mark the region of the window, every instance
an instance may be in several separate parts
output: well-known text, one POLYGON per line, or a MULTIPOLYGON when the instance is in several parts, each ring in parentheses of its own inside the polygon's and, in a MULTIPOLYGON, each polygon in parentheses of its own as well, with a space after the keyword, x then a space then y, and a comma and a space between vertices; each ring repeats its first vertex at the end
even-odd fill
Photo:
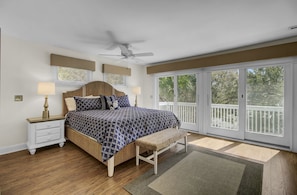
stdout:
POLYGON ((92 76, 91 71, 87 70, 74 68, 65 67, 57 66, 59 67, 55 67, 55 77, 57 82, 70 83, 76 83, 74 84, 81 83, 86 83, 90 81, 92 76))
POLYGON ((116 74, 108 73, 104 73, 104 81, 113 85, 126 85, 126 76, 124 75, 116 74))
POLYGON ((82 59, 59 55, 55 54, 51 54, 50 57, 50 65, 54 67, 53 69, 54 75, 56 82, 71 84, 83 84, 92 80, 92 71, 95 71, 95 61, 91 61, 82 59))

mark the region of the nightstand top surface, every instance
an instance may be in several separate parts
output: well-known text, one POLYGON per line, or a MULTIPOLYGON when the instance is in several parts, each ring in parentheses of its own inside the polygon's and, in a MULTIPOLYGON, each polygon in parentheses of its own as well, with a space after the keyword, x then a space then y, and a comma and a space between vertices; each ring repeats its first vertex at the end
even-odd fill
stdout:
POLYGON ((49 121, 60 120, 65 119, 65 117, 61 115, 57 115, 53 116, 49 116, 51 117, 47 119, 41 118, 43 117, 28 118, 27 119, 28 122, 32 123, 45 122, 49 121))

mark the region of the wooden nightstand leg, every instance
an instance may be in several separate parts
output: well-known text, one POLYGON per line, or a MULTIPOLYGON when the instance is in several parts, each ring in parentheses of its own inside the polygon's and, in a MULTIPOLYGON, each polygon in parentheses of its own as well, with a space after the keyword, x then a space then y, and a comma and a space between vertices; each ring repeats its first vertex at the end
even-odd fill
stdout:
POLYGON ((36 150, 37 149, 29 149, 30 154, 33 155, 35 154, 36 150))
POLYGON ((63 147, 64 146, 64 142, 62 142, 58 144, 60 145, 58 146, 63 147))

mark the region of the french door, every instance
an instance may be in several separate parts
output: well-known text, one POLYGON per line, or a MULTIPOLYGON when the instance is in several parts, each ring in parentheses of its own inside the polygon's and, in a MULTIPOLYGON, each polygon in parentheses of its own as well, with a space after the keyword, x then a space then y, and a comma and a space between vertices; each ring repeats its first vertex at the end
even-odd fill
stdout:
POLYGON ((197 74, 179 74, 181 75, 166 76, 162 76, 157 78, 158 88, 158 96, 157 107, 162 110, 168 110, 174 112, 181 121, 181 127, 186 129, 195 130, 197 129, 197 100, 196 96, 197 90, 197 74))
POLYGON ((206 109, 207 115, 207 133, 234 138, 254 141, 284 146, 290 146, 291 128, 292 121, 291 116, 292 90, 289 89, 292 87, 292 66, 287 64, 279 64, 275 65, 270 65, 254 66, 235 69, 217 70, 207 72, 208 78, 208 88, 207 99, 208 101, 206 109))
POLYGON ((240 127, 240 116, 239 111, 242 110, 240 102, 239 87, 239 69, 229 69, 227 70, 217 70, 209 72, 208 77, 209 87, 208 98, 207 96, 208 104, 208 109, 207 107, 208 114, 206 119, 210 125, 207 127, 208 133, 223 136, 241 139, 243 138, 243 134, 240 127))

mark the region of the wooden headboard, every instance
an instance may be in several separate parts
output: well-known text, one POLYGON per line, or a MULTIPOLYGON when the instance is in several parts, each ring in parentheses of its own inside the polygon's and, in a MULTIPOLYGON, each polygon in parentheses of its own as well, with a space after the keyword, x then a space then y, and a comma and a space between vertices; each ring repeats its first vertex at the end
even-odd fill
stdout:
POLYGON ((121 96, 125 95, 125 93, 117 90, 107 83, 102 81, 95 81, 87 84, 76 90, 65 92, 63 93, 62 98, 63 111, 63 115, 67 114, 68 111, 65 102, 65 98, 77 96, 84 96, 95 95, 93 96, 105 95, 109 96, 112 95, 121 96))

